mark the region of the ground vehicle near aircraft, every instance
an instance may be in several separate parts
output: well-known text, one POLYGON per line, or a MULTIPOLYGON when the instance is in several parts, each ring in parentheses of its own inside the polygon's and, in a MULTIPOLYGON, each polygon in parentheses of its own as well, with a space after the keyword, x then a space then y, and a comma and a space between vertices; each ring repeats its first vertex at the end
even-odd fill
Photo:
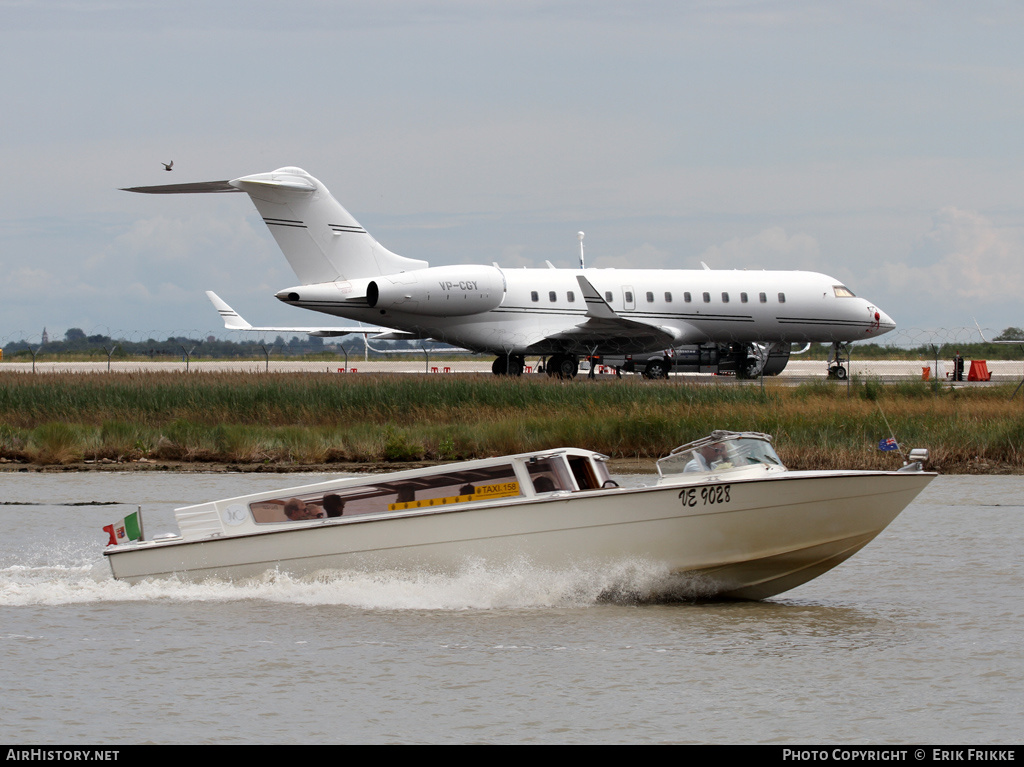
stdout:
MULTIPOLYGON (((640 354, 689 345, 716 346, 719 359, 726 358, 740 376, 761 376, 778 350, 792 342, 828 342, 838 349, 852 341, 875 337, 896 327, 886 314, 828 275, 801 271, 599 269, 503 269, 495 265, 453 265, 432 267, 425 261, 400 256, 381 246, 331 195, 325 185, 298 167, 285 168, 223 181, 131 188, 126 191, 160 194, 247 192, 302 284, 276 292, 276 298, 290 305, 382 326, 381 339, 432 339, 496 356, 493 373, 521 375, 527 355, 546 356, 548 374, 571 378, 578 372, 580 356, 598 354, 640 354)), ((316 327, 288 328, 327 336, 365 329, 316 327)))
MULTIPOLYGON (((747 347, 742 344, 707 343, 688 345, 636 355, 596 355, 590 358, 591 365, 602 365, 617 372, 638 373, 649 379, 667 378, 671 372, 730 374, 744 376, 749 372, 751 363, 747 347)), ((774 376, 782 372, 789 360, 791 351, 789 343, 772 343, 767 346, 767 359, 760 371, 761 376, 774 376)))

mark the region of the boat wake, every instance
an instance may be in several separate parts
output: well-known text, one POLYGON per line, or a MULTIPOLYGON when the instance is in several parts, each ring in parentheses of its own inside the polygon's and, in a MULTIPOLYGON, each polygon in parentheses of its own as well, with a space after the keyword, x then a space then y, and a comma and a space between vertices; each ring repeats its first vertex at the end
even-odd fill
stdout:
POLYGON ((481 561, 469 561, 454 573, 413 573, 402 571, 366 572, 328 569, 300 577, 271 570, 256 578, 232 582, 212 580, 190 582, 173 579, 148 580, 133 584, 112 580, 106 561, 85 561, 68 551, 62 562, 9 564, 0 568, 0 606, 56 605, 163 600, 193 602, 254 600, 303 605, 342 605, 365 609, 396 610, 474 610, 588 606, 602 604, 641 604, 696 600, 711 594, 714 588, 695 577, 672 576, 664 567, 645 561, 581 563, 556 569, 541 567, 524 560, 511 565, 493 566, 481 561))

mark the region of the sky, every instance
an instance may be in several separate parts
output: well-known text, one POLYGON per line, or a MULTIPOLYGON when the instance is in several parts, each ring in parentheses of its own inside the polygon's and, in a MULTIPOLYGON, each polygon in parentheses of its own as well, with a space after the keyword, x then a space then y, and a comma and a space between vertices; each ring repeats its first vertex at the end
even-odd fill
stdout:
POLYGON ((377 240, 394 252, 438 265, 495 262, 504 267, 578 264, 578 231, 584 231, 588 267, 803 269, 827 273, 886 310, 905 334, 929 334, 979 326, 987 332, 1024 324, 1024 5, 1012 2, 806 2, 799 0, 506 2, 259 0, 0 0, 0 154, 5 177, 0 187, 0 343, 62 336, 68 328, 133 340, 181 335, 230 337, 203 292, 212 288, 253 324, 318 325, 336 320, 283 305, 272 295, 298 282, 246 195, 132 195, 122 187, 227 179, 296 164, 316 176, 377 240))

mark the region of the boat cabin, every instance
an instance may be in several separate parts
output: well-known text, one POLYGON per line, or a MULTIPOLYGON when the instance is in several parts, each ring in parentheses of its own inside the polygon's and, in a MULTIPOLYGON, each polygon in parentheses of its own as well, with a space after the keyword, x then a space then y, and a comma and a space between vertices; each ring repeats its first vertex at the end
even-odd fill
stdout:
POLYGON ((176 513, 183 538, 198 538, 286 528, 301 522, 305 526, 364 518, 368 515, 403 514, 425 510, 454 511, 471 504, 516 502, 550 494, 581 492, 617 486, 610 478, 606 465, 607 457, 590 451, 563 448, 555 450, 418 469, 372 477, 347 478, 178 509, 176 513))

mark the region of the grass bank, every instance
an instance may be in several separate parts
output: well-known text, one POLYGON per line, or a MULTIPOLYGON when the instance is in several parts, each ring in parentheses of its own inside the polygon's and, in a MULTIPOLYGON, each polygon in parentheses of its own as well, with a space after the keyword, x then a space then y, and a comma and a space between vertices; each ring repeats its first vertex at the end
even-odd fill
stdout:
POLYGON ((620 459, 650 459, 715 428, 762 431, 772 434, 783 460, 793 468, 893 468, 899 459, 876 448, 891 430, 903 445, 929 447, 940 472, 1024 472, 1024 402, 1009 399, 1013 386, 954 390, 918 382, 883 386, 873 381, 856 382, 850 387, 824 382, 793 387, 776 384, 715 386, 635 380, 561 382, 535 378, 503 379, 487 376, 453 376, 212 373, 44 374, 0 373, 0 461, 41 465, 67 465, 85 461, 129 462, 142 460, 292 467, 302 465, 463 459, 568 445, 587 447, 620 459))

